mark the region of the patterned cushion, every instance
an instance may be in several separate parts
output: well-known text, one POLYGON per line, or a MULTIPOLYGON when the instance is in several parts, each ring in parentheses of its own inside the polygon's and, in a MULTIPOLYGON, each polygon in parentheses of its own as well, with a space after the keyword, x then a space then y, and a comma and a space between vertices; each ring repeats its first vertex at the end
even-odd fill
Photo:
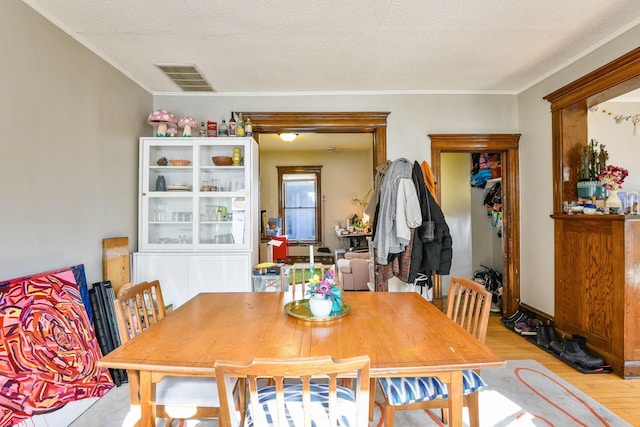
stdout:
MULTIPOLYGON (((277 410, 276 401, 275 387, 269 386, 258 389, 259 399, 263 414, 252 414, 249 403, 245 419, 245 426, 258 426, 273 425, 275 418, 275 414, 277 410)), ((304 421, 302 403, 302 386, 298 384, 285 384, 285 408, 287 419, 287 426, 292 427, 302 426, 304 421)), ((311 383, 311 412, 312 420, 323 420, 312 422, 312 426, 318 426, 325 425, 328 418, 328 408, 329 388, 327 384, 311 383)), ((357 427, 355 419, 357 412, 357 408, 353 391, 348 388, 337 386, 337 414, 339 426, 350 426, 357 427)))
MULTIPOLYGON (((396 377, 392 378, 380 378, 379 380, 383 392, 391 405, 394 406, 443 398, 448 396, 447 386, 435 377, 396 377)), ((467 395, 477 391, 487 385, 474 370, 465 370, 463 373, 463 394, 467 395)))

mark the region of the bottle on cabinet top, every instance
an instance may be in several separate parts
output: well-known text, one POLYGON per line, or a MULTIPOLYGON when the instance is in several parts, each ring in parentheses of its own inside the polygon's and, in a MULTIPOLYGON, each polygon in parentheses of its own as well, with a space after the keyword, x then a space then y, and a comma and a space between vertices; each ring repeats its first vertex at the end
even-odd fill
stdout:
POLYGON ((250 118, 248 117, 245 124, 245 136, 247 136, 248 137, 253 135, 253 125, 250 118))
POLYGON ((218 134, 220 137, 224 137, 229 136, 228 129, 228 127, 225 120, 223 119, 219 127, 218 128, 218 134))
POLYGON ((231 116, 228 123, 228 136, 233 137, 231 136, 236 136, 236 121, 234 116, 234 112, 232 110, 231 115, 231 116))
POLYGON ((243 117, 243 113, 239 111, 238 115, 238 119, 236 129, 236 136, 240 137, 244 137, 245 135, 245 123, 243 117))

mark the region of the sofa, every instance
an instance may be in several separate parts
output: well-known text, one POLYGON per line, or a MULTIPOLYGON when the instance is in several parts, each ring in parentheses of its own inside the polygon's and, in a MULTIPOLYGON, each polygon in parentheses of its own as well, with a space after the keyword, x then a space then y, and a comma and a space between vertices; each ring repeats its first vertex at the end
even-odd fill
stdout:
POLYGON ((337 260, 336 267, 338 271, 338 279, 340 283, 345 291, 363 291, 370 290, 368 286, 370 270, 370 258, 368 252, 347 252, 344 259, 337 260))

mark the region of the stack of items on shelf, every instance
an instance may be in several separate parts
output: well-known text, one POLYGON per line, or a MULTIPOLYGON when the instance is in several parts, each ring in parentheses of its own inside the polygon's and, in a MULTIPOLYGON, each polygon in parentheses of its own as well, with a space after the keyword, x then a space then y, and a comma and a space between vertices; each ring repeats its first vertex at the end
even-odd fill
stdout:
MULTIPOLYGON (((110 281, 101 281, 93 284, 89 292, 93 321, 95 331, 102 355, 105 355, 121 345, 113 305, 115 298, 115 293, 110 281)), ((122 369, 109 369, 114 383, 118 386, 127 382, 127 371, 122 369)))
POLYGON ((566 337, 558 337, 554 327, 550 321, 544 321, 537 318, 535 313, 520 309, 510 316, 500 319, 506 327, 527 339, 531 342, 579 371, 583 373, 607 373, 611 372, 611 367, 604 363, 603 358, 588 353, 586 345, 586 338, 578 335, 574 335, 570 338, 566 337))
MULTIPOLYGON (((154 137, 174 137, 178 136, 177 128, 183 129, 179 136, 184 137, 191 137, 193 131, 198 129, 198 123, 193 117, 185 116, 179 119, 171 112, 165 109, 156 109, 148 115, 147 122, 154 127, 154 137)), ((244 137, 253 135, 253 124, 250 118, 244 118, 242 112, 232 112, 228 123, 223 119, 218 127, 218 122, 212 121, 200 121, 199 137, 228 137, 244 137), (237 122, 235 117, 237 113, 237 122)))

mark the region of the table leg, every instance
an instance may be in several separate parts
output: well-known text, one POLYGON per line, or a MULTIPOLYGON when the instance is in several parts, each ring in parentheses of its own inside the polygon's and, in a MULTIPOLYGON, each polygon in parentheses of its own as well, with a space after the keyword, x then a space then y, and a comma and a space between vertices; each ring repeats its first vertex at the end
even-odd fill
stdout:
POLYGON ((448 385, 448 391, 449 397, 448 401, 449 417, 449 427, 462 427, 463 397, 463 386, 462 371, 457 370, 450 373, 450 381, 448 385))
POLYGON ((155 387, 155 383, 152 382, 152 373, 149 371, 139 371, 140 393, 141 419, 141 427, 148 427, 155 426, 156 422, 155 387))
POLYGON ((139 389, 139 371, 135 370, 129 370, 127 371, 130 394, 130 401, 131 405, 135 405, 139 404, 140 400, 139 389))

